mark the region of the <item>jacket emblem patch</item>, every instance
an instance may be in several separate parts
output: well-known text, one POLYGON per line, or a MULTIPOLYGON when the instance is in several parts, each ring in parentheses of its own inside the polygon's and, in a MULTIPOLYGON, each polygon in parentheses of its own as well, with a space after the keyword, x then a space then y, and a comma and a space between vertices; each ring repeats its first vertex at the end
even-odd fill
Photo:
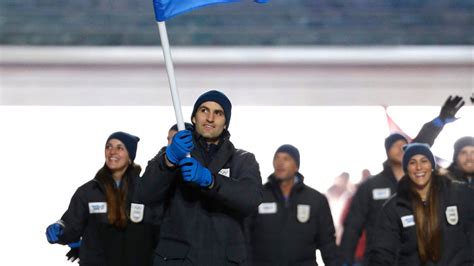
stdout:
POLYGON ((458 211, 457 206, 448 206, 446 209, 446 216, 447 222, 451 225, 455 225, 458 223, 459 219, 458 211))
POLYGON ((222 169, 217 173, 226 177, 230 177, 230 168, 224 168, 226 169, 222 169))
POLYGON ((144 212, 144 204, 131 203, 130 214, 130 218, 132 222, 137 223, 141 222, 143 220, 144 212))
POLYGON ((304 223, 308 222, 308 221, 310 217, 310 205, 299 204, 298 206, 297 204, 297 219, 300 223, 304 223))

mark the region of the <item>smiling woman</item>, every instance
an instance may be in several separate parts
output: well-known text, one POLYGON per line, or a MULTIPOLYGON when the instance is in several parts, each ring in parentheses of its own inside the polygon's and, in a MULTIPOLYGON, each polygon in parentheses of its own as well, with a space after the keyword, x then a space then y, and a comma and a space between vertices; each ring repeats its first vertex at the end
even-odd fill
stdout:
POLYGON ((414 155, 410 160, 407 167, 408 175, 418 191, 422 200, 426 202, 426 197, 428 193, 429 186, 431 179, 431 172, 433 171, 432 164, 425 155, 414 155))
POLYGON ((107 141, 105 150, 106 164, 109 169, 114 173, 119 173, 113 175, 114 179, 120 181, 123 176, 123 173, 131 162, 128 152, 124 145, 120 140, 115 139, 111 139, 107 141))
POLYGON ((441 265, 473 265, 472 248, 469 237, 472 233, 472 224, 474 223, 473 210, 474 191, 465 184, 451 182, 448 178, 442 176, 435 170, 436 164, 428 145, 416 143, 407 145, 403 158, 403 167, 406 175, 400 180, 396 194, 385 203, 376 224, 376 233, 373 240, 374 246, 369 252, 369 265, 399 265, 403 266, 432 264, 441 265))
POLYGON ((412 183, 416 191, 420 197, 423 202, 425 202, 430 188, 430 184, 432 177, 432 172, 435 170, 436 166, 435 160, 433 155, 429 149, 429 145, 414 143, 413 144, 406 146, 405 152, 403 156, 403 165, 404 171, 408 176, 412 183))
POLYGON ((135 192, 141 168, 133 163, 136 155, 137 144, 140 139, 133 135, 123 132, 115 132, 108 137, 105 147, 105 164, 97 173, 94 179, 79 187, 71 200, 68 208, 59 221, 50 225, 46 230, 47 241, 52 244, 67 244, 77 251, 81 265, 151 265, 152 261, 152 252, 155 245, 155 237, 158 232, 154 224, 158 222, 154 219, 158 209, 151 208, 138 201, 135 192))

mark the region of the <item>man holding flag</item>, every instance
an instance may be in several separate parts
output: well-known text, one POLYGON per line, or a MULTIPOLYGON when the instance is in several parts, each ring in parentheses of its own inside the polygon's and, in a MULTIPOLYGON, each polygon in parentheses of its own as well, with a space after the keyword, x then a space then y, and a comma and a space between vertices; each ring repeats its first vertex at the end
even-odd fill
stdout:
MULTIPOLYGON (((239 0, 153 0, 154 9, 155 13, 155 17, 159 31, 161 41, 165 64, 167 72, 173 104, 177 121, 177 126, 179 130, 184 130, 185 126, 182 114, 180 100, 174 73, 174 69, 168 37, 165 21, 175 16, 192 10, 198 8, 209 5, 223 3, 239 2, 239 0)), ((254 2, 262 4, 268 2, 268 0, 254 0, 254 2)))
MULTIPOLYGON (((258 164, 253 154, 235 148, 230 141, 229 127, 232 107, 230 100, 220 91, 209 91, 200 96, 195 103, 191 117, 195 130, 186 130, 182 115, 165 21, 175 16, 193 9, 212 4, 234 2, 239 0, 154 0, 155 16, 159 30, 170 87, 171 94, 179 131, 165 150, 150 160, 139 185, 138 194, 144 201, 164 205, 163 221, 160 228, 159 243, 155 252, 154 265, 193 265, 200 266, 251 265, 247 250, 248 240, 245 233, 244 221, 258 206, 262 199, 262 183, 258 164)), ((268 0, 254 0, 258 3, 264 3, 268 0)))
POLYGON ((245 235, 244 220, 257 209, 262 200, 262 183, 258 164, 253 154, 235 148, 230 140, 229 126, 232 106, 230 100, 221 92, 213 90, 202 94, 195 102, 191 117, 195 131, 181 130, 176 134, 164 153, 160 153, 149 162, 141 181, 139 191, 140 198, 146 203, 165 203, 165 212, 161 226, 159 242, 155 252, 154 265, 187 265, 210 266, 235 265, 249 265, 247 250, 248 240, 245 235))

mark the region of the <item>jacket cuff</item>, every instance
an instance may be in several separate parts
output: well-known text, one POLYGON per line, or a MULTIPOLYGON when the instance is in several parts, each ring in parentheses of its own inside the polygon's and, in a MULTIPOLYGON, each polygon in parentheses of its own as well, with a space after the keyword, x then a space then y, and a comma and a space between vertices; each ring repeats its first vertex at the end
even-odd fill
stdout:
POLYGON ((56 223, 60 224, 63 229, 66 228, 66 224, 65 223, 63 220, 58 220, 56 223))
POLYGON ((218 175, 212 175, 213 179, 211 185, 204 189, 209 196, 213 197, 218 193, 220 186, 218 179, 219 179, 218 175))
POLYGON ((207 189, 211 190, 214 186, 215 184, 215 179, 214 175, 211 174, 211 180, 212 178, 211 183, 208 187, 207 185, 207 189))
POLYGON ((171 172, 175 172, 178 168, 178 166, 176 165, 171 167, 166 163, 166 159, 165 152, 162 152, 162 153, 157 156, 159 156, 158 160, 160 168, 163 170, 165 170, 171 172))
POLYGON ((432 119, 432 124, 437 127, 440 128, 442 128, 445 124, 443 120, 439 117, 436 117, 433 121, 432 119))

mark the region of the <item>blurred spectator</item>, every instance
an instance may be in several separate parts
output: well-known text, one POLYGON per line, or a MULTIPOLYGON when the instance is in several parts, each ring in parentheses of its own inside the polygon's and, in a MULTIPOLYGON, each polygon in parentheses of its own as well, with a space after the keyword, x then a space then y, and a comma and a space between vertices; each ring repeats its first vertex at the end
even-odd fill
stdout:
POLYGON ((331 212, 333 219, 336 232, 336 243, 339 244, 342 232, 342 224, 340 223, 342 211, 345 205, 347 200, 352 196, 353 190, 353 185, 349 183, 350 177, 349 173, 343 171, 339 176, 335 177, 333 184, 326 192, 326 196, 328 200, 330 206, 331 212))
POLYGON ((449 167, 442 172, 450 178, 462 182, 469 184, 470 186, 474 186, 474 137, 470 136, 466 136, 457 140, 454 145, 453 161, 449 167))
MULTIPOLYGON (((366 233, 364 229, 358 242, 356 247, 354 264, 352 265, 359 265, 362 263, 366 245, 366 233)), ((341 238, 342 237, 344 220, 345 220, 349 211, 349 207, 350 207, 352 201, 352 197, 350 197, 346 202, 341 214, 341 216, 339 221, 339 225, 341 226, 340 234, 336 236, 336 241, 339 246, 341 238)), ((371 173, 368 169, 364 169, 361 174, 361 178, 359 182, 355 185, 354 190, 354 194, 356 191, 358 186, 365 181, 370 178, 371 174, 371 173)))

